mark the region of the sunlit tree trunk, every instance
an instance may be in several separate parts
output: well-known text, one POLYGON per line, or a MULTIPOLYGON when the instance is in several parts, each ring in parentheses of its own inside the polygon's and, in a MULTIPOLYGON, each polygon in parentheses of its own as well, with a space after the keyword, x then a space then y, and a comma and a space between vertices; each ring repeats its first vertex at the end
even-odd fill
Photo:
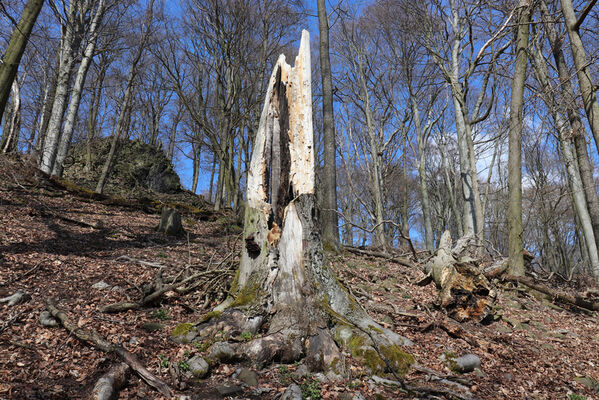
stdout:
POLYGON ((337 212, 336 177, 336 145, 334 120, 332 78, 329 51, 329 28, 328 17, 324 0, 317 1, 319 23, 320 39, 320 60, 322 84, 323 112, 324 169, 323 178, 323 196, 321 217, 322 221, 322 230, 323 240, 326 245, 335 247, 339 246, 338 218, 337 212))
POLYGON ((572 5, 572 0, 560 0, 562 11, 565 21, 574 63, 578 80, 578 84, 591 131, 594 137, 596 146, 599 150, 599 106, 595 93, 597 89, 593 83, 584 45, 581 38, 579 31, 580 26, 595 1, 588 2, 591 7, 585 8, 581 16, 577 18, 572 5))
POLYGON ((20 62, 35 23, 44 3, 44 0, 28 0, 23 11, 19 22, 12 33, 10 41, 6 50, 2 56, 2 63, 0 63, 0 125, 2 122, 2 117, 12 89, 11 88, 16 78, 20 62))
POLYGON ((531 19, 530 0, 520 0, 516 46, 516 59, 511 89, 508 167, 508 207, 507 211, 508 233, 508 249, 510 265, 509 270, 513 276, 524 276, 525 270, 523 255, 524 248, 522 235, 523 231, 522 224, 522 159, 521 155, 522 137, 522 112, 524 85, 526 77, 527 55, 529 36, 529 24, 531 19))
POLYGON ((73 134, 82 94, 88 71, 94 55, 95 49, 99 34, 98 30, 104 14, 105 4, 105 0, 99 0, 98 5, 89 28, 89 38, 76 76, 74 85, 72 89, 71 96, 62 134, 61 134, 55 161, 52 170, 52 174, 58 176, 62 176, 64 162, 71 144, 73 134))
POLYGON ((0 151, 3 153, 7 153, 16 152, 18 143, 21 121, 21 97, 19 84, 16 77, 12 85, 12 103, 10 117, 10 121, 5 121, 2 138, 0 145, 0 151))

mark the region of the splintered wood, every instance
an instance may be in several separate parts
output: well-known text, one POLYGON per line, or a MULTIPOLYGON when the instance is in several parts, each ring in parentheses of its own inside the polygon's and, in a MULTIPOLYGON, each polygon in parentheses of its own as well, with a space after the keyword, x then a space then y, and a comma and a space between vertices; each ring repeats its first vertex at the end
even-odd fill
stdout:
POLYGON ((447 310, 450 317, 460 322, 473 319, 489 323, 493 321, 492 304, 496 294, 488 281, 475 264, 475 261, 468 252, 470 238, 461 238, 452 250, 451 246, 452 242, 449 231, 445 231, 440 240, 436 255, 425 267, 425 271, 429 274, 426 280, 422 280, 423 284, 433 281, 438 288, 441 306, 447 310))

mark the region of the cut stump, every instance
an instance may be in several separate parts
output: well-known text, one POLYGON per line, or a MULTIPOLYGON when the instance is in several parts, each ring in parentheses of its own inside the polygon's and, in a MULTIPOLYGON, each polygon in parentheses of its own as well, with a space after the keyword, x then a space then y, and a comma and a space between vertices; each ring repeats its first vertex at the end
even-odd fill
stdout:
POLYGON ((239 268, 226 300, 207 316, 207 321, 191 326, 184 324, 186 338, 197 336, 196 340, 212 339, 218 334, 233 337, 249 332, 255 339, 245 342, 231 344, 237 358, 249 359, 259 364, 275 361, 288 362, 305 359, 310 368, 345 375, 346 369, 341 347, 358 359, 374 374, 389 372, 403 375, 413 361, 412 356, 403 352, 400 346, 410 344, 409 340, 383 327, 373 320, 339 282, 327 262, 320 238, 314 191, 314 155, 309 34, 303 30, 300 48, 293 68, 286 63, 284 54, 280 56, 271 75, 258 131, 256 135, 248 178, 243 237, 244 241, 239 268))

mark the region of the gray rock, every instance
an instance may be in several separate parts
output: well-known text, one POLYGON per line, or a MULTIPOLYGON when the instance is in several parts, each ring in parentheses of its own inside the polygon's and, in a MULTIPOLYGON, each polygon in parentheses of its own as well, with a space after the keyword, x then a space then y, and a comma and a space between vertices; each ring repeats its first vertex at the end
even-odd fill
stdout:
POLYGON ((221 385, 216 387, 217 392, 222 396, 224 397, 228 396, 232 396, 243 392, 243 388, 239 386, 235 385, 221 385))
POLYGON ((321 382, 322 383, 326 383, 330 380, 322 373, 320 372, 313 375, 313 378, 321 382))
POLYGON ((326 377, 329 382, 338 382, 344 379, 342 375, 337 374, 333 371, 329 371, 326 373, 326 377))
POLYGON ((52 316, 49 311, 42 311, 39 316, 39 320, 42 326, 49 327, 54 327, 58 326, 58 322, 52 316))
POLYGON ((456 360, 458 371, 462 373, 466 373, 474 371, 476 368, 480 368, 481 364, 481 361, 479 357, 473 354, 467 354, 461 357, 456 360))
POLYGON ((239 373, 236 378, 248 385, 248 386, 253 387, 258 386, 258 377, 257 373, 251 370, 246 368, 242 368, 239 372, 239 373))
POLYGON ((353 395, 352 400, 365 400, 364 396, 360 393, 358 392, 353 395))
POLYGON ((294 384, 291 384, 285 391, 280 398, 280 400, 302 400, 302 394, 301 389, 298 385, 294 384))
POLYGON ((309 370, 307 366, 305 364, 301 364, 297 369, 295 372, 295 375, 300 378, 301 378, 308 375, 309 374, 309 370))
POLYGON ((184 344, 190 343, 198 336, 198 331, 197 327, 191 324, 181 324, 177 327, 176 327, 171 336, 171 338, 175 343, 184 344))
POLYGON ((441 355, 441 361, 445 363, 448 368, 455 372, 460 373, 468 373, 473 371, 481 366, 481 361, 479 357, 473 354, 467 354, 460 357, 456 357, 454 353, 448 352, 441 355))
POLYGON ((94 289, 102 290, 110 287, 110 285, 103 281, 100 281, 90 286, 94 289))
POLYGON ((217 342, 210 347, 209 352, 209 357, 214 360, 219 361, 227 361, 233 359, 235 356, 235 352, 233 348, 229 343, 225 342, 217 342))
POLYGON ((208 374, 209 370, 209 365, 201 356, 195 356, 187 361, 189 366, 190 371, 195 377, 202 378, 208 374))

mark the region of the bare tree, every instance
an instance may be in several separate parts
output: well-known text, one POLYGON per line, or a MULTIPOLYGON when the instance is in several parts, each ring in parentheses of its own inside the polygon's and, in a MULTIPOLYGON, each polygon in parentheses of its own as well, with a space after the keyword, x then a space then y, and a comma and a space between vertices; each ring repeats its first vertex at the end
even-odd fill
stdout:
POLYGON ((523 99, 524 85, 526 76, 527 54, 531 16, 531 9, 530 0, 520 0, 518 8, 515 66, 511 89, 510 116, 509 143, 508 176, 508 207, 507 211, 508 229, 508 248, 510 264, 509 271, 513 276, 524 276, 525 271, 523 254, 524 248, 522 238, 522 160, 521 152, 522 142, 523 99))
POLYGON ((8 47, 4 53, 0 65, 0 124, 2 121, 2 117, 11 92, 11 88, 16 77, 20 62, 35 23, 44 3, 44 0, 28 0, 20 19, 12 34, 8 47))
POLYGON ((331 68, 329 50, 329 29, 328 16, 324 0, 318 0, 317 3, 319 24, 320 40, 320 60, 322 84, 323 112, 324 170, 323 178, 322 227, 323 241, 330 246, 337 247, 339 243, 336 184, 336 146, 333 101, 333 94, 331 68))

